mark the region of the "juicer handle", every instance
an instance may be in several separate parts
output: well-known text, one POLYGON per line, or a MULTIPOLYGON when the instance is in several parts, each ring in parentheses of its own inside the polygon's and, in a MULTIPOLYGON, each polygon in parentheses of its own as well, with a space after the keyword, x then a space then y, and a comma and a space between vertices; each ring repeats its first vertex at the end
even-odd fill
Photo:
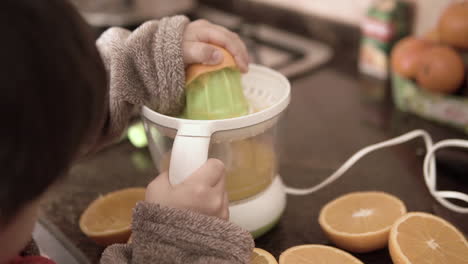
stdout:
POLYGON ((169 169, 169 179, 171 184, 175 185, 180 183, 193 173, 207 161, 210 141, 211 137, 211 133, 207 127, 195 125, 185 124, 179 128, 176 137, 174 141, 172 151, 169 169))

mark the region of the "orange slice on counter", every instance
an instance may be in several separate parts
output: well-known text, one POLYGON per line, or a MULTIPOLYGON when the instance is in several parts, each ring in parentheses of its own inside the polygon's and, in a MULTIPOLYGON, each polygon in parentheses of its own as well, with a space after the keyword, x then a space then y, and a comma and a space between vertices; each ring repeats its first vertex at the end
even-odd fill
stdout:
POLYGON ((258 248, 254 248, 252 254, 251 260, 251 264, 278 264, 278 263, 274 257, 273 255, 272 255, 268 252, 262 249, 258 248))
POLYGON ((339 249, 333 247, 321 245, 300 245, 288 249, 281 254, 279 260, 279 264, 310 264, 314 263, 319 264, 333 263, 346 264, 363 264, 360 260, 348 253, 339 249))
POLYGON ((441 218, 427 213, 412 212, 405 215, 398 219, 391 230, 389 244, 389 250, 394 264, 402 264, 433 263, 468 264, 468 244, 466 239, 463 234, 448 222, 441 218))
POLYGON ((392 195, 381 192, 356 192, 344 195, 326 204, 321 210, 319 218, 319 224, 329 239, 337 246, 348 251, 362 253, 384 248, 387 244, 391 227, 397 219, 406 213, 406 208, 402 201, 392 195))
POLYGON ((116 243, 125 243, 130 239, 131 231, 132 211, 138 201, 144 200, 146 188, 128 188, 112 192, 93 201, 83 213, 80 218, 79 225, 82 232, 98 244, 105 246, 116 243))

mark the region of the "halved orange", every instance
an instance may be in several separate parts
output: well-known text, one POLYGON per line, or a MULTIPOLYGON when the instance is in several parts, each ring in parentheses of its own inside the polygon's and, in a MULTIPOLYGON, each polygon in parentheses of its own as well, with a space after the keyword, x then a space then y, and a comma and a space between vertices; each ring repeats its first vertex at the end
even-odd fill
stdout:
POLYGON ((468 244, 464 235, 451 224, 442 218, 427 213, 413 212, 403 216, 396 221, 391 230, 389 244, 389 250, 394 264, 406 264, 427 263, 468 264, 468 244))
POLYGON ((406 208, 402 201, 392 195, 381 192, 374 192, 356 192, 344 195, 328 203, 322 208, 319 218, 319 223, 326 235, 334 244, 343 249, 353 252, 363 253, 383 248, 387 245, 390 229, 394 222, 400 217, 406 213, 406 208))
POLYGON ((97 244, 105 246, 116 243, 123 243, 127 242, 131 234, 132 209, 134 208, 137 202, 145 199, 145 188, 129 188, 112 192, 93 201, 83 213, 80 218, 79 225, 82 232, 96 242, 97 244))
POLYGON ((251 264, 277 264, 277 262, 275 258, 268 252, 262 249, 258 248, 254 248, 252 253, 251 260, 251 264))
POLYGON ((288 249, 281 254, 279 260, 279 264, 310 264, 314 263, 321 264, 329 263, 338 264, 363 264, 360 260, 348 253, 339 249, 333 247, 321 245, 300 245, 288 249))
POLYGON ((186 72, 186 85, 189 85, 188 84, 199 76, 206 73, 219 70, 224 68, 229 67, 237 68, 234 57, 226 50, 224 48, 214 45, 219 51, 221 51, 223 55, 223 60, 221 63, 214 65, 208 65, 199 63, 190 65, 187 69, 186 72))

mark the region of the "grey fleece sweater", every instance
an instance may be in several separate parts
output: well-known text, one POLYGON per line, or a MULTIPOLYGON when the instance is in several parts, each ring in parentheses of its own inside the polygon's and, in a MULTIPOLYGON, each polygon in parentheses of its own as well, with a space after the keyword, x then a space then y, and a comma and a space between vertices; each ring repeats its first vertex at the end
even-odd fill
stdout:
POLYGON ((250 233, 231 223, 218 218, 199 214, 191 211, 165 207, 145 202, 139 202, 134 210, 132 228, 132 242, 128 244, 118 244, 108 247, 104 252, 101 259, 101 264, 148 263, 156 263, 160 264, 173 263, 208 264, 249 263, 254 244, 250 233))
POLYGON ((163 114, 174 115, 182 111, 185 101, 184 93, 185 73, 181 46, 184 28, 189 21, 185 16, 175 16, 156 21, 150 21, 145 23, 132 32, 122 28, 111 28, 104 32, 96 43, 109 75, 109 120, 105 138, 100 142, 116 140, 125 129, 132 114, 143 105, 147 105, 154 110, 163 114))
MULTIPOLYGON (((145 23, 133 32, 120 28, 110 28, 96 42, 109 75, 109 117, 107 130, 102 140, 109 142, 120 136, 126 127, 133 112, 144 104, 163 114, 175 114, 181 111, 184 105, 184 93, 185 73, 181 47, 183 32, 189 20, 181 15, 145 23)), ((195 264, 226 263, 250 263, 250 258, 254 243, 249 232, 229 222, 213 217, 202 215, 186 210, 162 207, 158 205, 141 202, 134 209, 132 228, 132 243, 112 245, 105 250, 101 259, 101 264, 146 263, 191 263, 195 264)))

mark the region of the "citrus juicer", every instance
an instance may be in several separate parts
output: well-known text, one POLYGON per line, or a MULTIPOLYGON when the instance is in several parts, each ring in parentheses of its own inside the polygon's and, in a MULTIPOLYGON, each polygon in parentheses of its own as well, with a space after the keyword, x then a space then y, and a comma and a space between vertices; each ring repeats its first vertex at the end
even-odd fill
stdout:
MULTIPOLYGON (((274 226, 282 214, 286 205, 286 196, 283 184, 278 174, 279 154, 279 144, 278 129, 281 117, 290 102, 290 83, 283 75, 271 69, 257 65, 251 65, 249 72, 241 77, 243 93, 248 103, 248 114, 231 118, 208 120, 195 120, 162 115, 143 105, 142 112, 143 123, 147 137, 152 159, 159 171, 168 170, 171 184, 179 184, 207 161, 208 158, 217 158, 224 162, 226 169, 226 186, 230 202, 230 220, 251 232, 254 237, 260 236, 274 226)), ((243 111, 242 104, 236 111, 243 111)))

